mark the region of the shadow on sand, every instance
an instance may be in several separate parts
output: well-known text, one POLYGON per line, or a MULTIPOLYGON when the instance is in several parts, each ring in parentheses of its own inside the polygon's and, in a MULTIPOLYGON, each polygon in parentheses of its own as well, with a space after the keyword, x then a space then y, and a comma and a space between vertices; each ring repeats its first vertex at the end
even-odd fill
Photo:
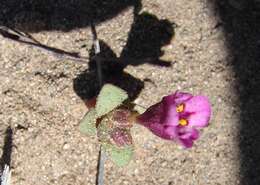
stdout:
MULTIPOLYGON (((124 71, 125 68, 129 65, 137 66, 144 63, 148 63, 159 66, 170 67, 171 63, 168 61, 163 61, 159 59, 163 54, 161 48, 165 45, 169 44, 174 34, 174 26, 167 20, 160 20, 155 16, 147 13, 137 14, 136 16, 128 37, 127 43, 120 56, 118 57, 104 41, 100 41, 101 49, 101 53, 98 57, 104 58, 101 62, 103 78, 103 83, 111 83, 123 89, 129 93, 130 100, 134 100, 138 95, 144 86, 144 81, 136 78, 124 71)), ((78 96, 82 98, 85 101, 90 99, 96 96, 100 90, 100 89, 97 77, 97 68, 95 60, 90 60, 88 69, 74 79, 74 89, 78 96)), ((90 52, 90 56, 93 56, 93 48, 90 52)))
POLYGON ((36 0, 1 0, 0 7, 0 25, 3 25, 26 32, 37 32, 45 30, 51 31, 52 30, 68 31, 74 29, 88 26, 92 23, 97 24, 101 22, 112 18, 116 16, 125 9, 129 7, 133 7, 137 10, 141 8, 141 4, 140 0, 46 0, 42 1, 36 0))
POLYGON ((215 8, 222 21, 220 26, 223 26, 226 36, 228 42, 228 46, 230 54, 233 58, 232 62, 232 66, 236 76, 237 95, 240 101, 240 108, 241 112, 240 117, 240 127, 239 140, 240 154, 241 162, 240 160, 241 184, 246 185, 253 185, 260 184, 260 107, 260 1, 256 0, 219 0, 215 2, 215 8))

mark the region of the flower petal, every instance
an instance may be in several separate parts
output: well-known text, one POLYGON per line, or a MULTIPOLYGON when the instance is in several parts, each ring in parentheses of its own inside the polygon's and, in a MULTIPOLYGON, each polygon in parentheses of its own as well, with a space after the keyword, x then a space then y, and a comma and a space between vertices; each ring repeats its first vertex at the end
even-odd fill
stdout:
POLYGON ((193 128, 187 127, 182 127, 184 128, 180 128, 179 133, 179 137, 178 139, 181 145, 182 145, 186 148, 189 148, 193 146, 194 139, 195 140, 199 138, 199 131, 193 128))
POLYGON ((176 111, 176 106, 177 106, 174 101, 174 97, 170 95, 171 96, 168 96, 164 97, 162 101, 163 103, 164 114, 162 118, 161 122, 166 125, 177 126, 179 121, 179 116, 177 112, 176 111))
POLYGON ((165 96, 162 101, 163 102, 165 115, 164 119, 162 122, 167 125, 176 126, 179 124, 179 115, 176 110, 176 109, 178 105, 183 103, 187 101, 193 97, 192 95, 188 93, 185 93, 177 91, 175 93, 168 96, 165 96))
POLYGON ((197 129, 190 127, 185 127, 179 126, 179 128, 178 133, 180 138, 182 139, 186 139, 191 138, 189 139, 195 140, 199 138, 199 131, 197 129))
POLYGON ((170 134, 166 132, 165 127, 161 125, 155 124, 154 124, 149 127, 149 128, 151 132, 157 136, 162 138, 165 139, 170 140, 172 138, 170 134))
POLYGON ((147 109, 144 113, 138 116, 137 119, 138 123, 139 123, 145 126, 145 127, 149 127, 152 124, 160 124, 161 118, 164 113, 163 106, 161 102, 158 103, 154 105, 153 105, 147 109))
POLYGON ((167 135, 169 139, 170 140, 175 140, 178 136, 178 127, 174 126, 169 126, 165 127, 165 131, 164 129, 165 135, 167 135))
POLYGON ((188 100, 185 104, 185 112, 189 113, 188 119, 189 123, 189 126, 193 126, 201 128, 207 126, 209 123, 210 118, 211 114, 211 106, 207 97, 203 96, 194 96, 194 97, 188 100))
POLYGON ((181 141, 180 139, 180 143, 183 147, 187 148, 191 148, 193 145, 193 140, 186 139, 182 139, 181 141))
POLYGON ((186 93, 177 91, 173 94, 175 103, 176 104, 178 105, 184 103, 193 97, 192 94, 188 93, 186 93))

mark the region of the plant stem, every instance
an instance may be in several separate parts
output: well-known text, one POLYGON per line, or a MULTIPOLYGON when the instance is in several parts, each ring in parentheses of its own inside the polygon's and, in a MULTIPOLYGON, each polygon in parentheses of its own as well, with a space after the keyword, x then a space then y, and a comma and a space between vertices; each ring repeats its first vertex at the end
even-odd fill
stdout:
POLYGON ((106 160, 104 151, 102 147, 102 145, 100 145, 99 155, 98 162, 98 167, 97 180, 96 184, 99 185, 104 185, 104 168, 105 160, 106 160))
MULTIPOLYGON (((105 153, 102 147, 102 145, 100 145, 100 149, 99 153, 98 164, 97 181, 96 182, 97 185, 103 185, 104 183, 104 171, 105 157, 105 153)), ((95 56, 97 56, 101 51, 99 41, 97 37, 96 29, 94 24, 91 24, 91 27, 93 35, 93 43, 95 52, 95 56)), ((101 63, 99 59, 98 58, 94 61, 96 61, 97 67, 97 72, 98 80, 100 88, 100 90, 103 84, 102 77, 101 63)))
POLYGON ((10 185, 11 177, 11 172, 8 165, 5 165, 4 168, 3 173, 2 171, 0 182, 1 180, 1 185, 10 185))

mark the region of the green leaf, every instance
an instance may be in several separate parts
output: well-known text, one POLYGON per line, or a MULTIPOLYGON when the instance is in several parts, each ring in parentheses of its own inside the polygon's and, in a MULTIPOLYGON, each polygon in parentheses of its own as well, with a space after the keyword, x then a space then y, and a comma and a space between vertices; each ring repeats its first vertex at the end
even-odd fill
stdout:
POLYGON ((106 114, 111 111, 117 107, 122 104, 122 102, 128 98, 128 97, 127 93, 123 90, 111 84, 105 84, 101 90, 98 96, 96 106, 97 117, 100 117, 106 114))
POLYGON ((111 159, 116 165, 121 167, 127 165, 129 163, 133 156, 134 150, 133 145, 129 145, 121 148, 120 146, 120 148, 116 146, 109 144, 103 144, 103 149, 104 147, 106 151, 109 155, 111 159))
POLYGON ((94 110, 93 108, 89 110, 83 118, 80 123, 79 128, 82 133, 88 135, 96 135, 96 121, 97 117, 95 109, 94 110))

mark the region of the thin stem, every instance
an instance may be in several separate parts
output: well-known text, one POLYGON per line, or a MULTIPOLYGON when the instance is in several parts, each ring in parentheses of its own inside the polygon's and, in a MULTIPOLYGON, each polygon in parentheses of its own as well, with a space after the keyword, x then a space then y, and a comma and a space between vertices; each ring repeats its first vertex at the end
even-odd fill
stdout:
MULTIPOLYGON (((101 62, 98 58, 96 61, 97 67, 98 78, 100 89, 102 86, 102 81, 103 83, 102 79, 102 75, 101 62)), ((95 39, 97 40, 94 40, 95 55, 96 54, 97 56, 100 52, 100 47, 99 40, 95 39)))
MULTIPOLYGON (((96 181, 96 184, 99 185, 103 185, 104 183, 104 173, 105 157, 105 153, 102 147, 102 145, 100 145, 99 155, 98 162, 97 183, 96 181)), ((97 37, 96 29, 94 24, 91 24, 91 28, 93 35, 93 39, 95 54, 95 56, 99 56, 98 55, 101 51, 99 41, 97 37)), ((103 83, 102 78, 101 62, 99 58, 98 58, 95 60, 97 65, 97 73, 100 88, 101 88, 103 83)))
POLYGON ((106 161, 105 153, 102 147, 102 145, 100 145, 99 155, 98 162, 98 168, 97 179, 96 184, 99 185, 104 185, 104 169, 105 159, 106 161))
POLYGON ((11 177, 11 172, 8 165, 5 165, 4 169, 1 176, 1 185, 10 185, 11 177))

